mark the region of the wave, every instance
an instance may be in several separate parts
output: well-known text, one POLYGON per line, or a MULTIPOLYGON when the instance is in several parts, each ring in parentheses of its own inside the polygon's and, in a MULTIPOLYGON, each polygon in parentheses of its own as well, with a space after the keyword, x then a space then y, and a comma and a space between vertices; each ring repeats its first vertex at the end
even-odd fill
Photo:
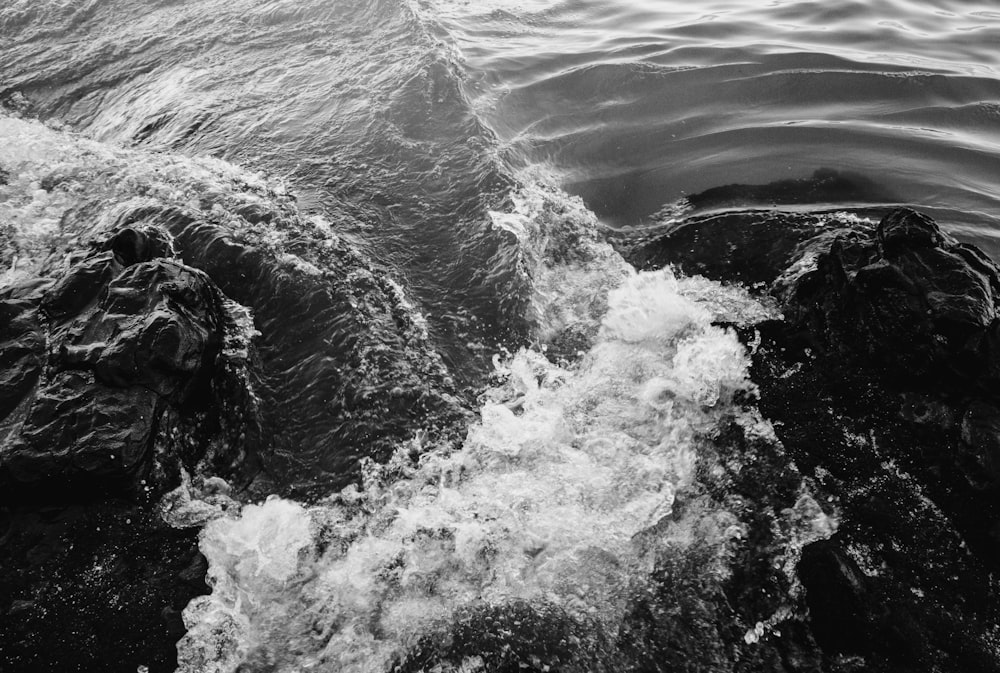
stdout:
POLYGON ((8 28, 0 45, 0 100, 16 94, 33 115, 59 119, 99 140, 147 149, 217 157, 284 177, 295 190, 301 211, 319 214, 356 238, 367 255, 392 269, 427 318, 431 336, 458 377, 474 384, 488 361, 487 352, 525 337, 518 318, 527 292, 508 271, 513 241, 490 227, 487 211, 502 207, 514 183, 492 133, 469 106, 457 53, 436 25, 408 4, 392 0, 293 3, 282 0, 228 3, 166 3, 140 7, 126 0, 66 6, 58 0, 37 3, 13 2, 0 7, 0 23, 8 28))
MULTIPOLYGON (((178 526, 211 519, 201 535, 213 592, 189 604, 179 650, 181 671, 289 670, 625 670, 656 659, 651 641, 683 643, 692 623, 717 629, 718 652, 677 647, 674 658, 717 671, 803 606, 792 570, 803 544, 832 535, 837 517, 819 505, 754 406, 746 348, 732 329, 772 315, 744 290, 662 271, 636 273, 604 239, 601 220, 629 228, 692 209, 728 208, 801 188, 819 155, 832 168, 878 172, 885 185, 860 177, 824 205, 879 205, 913 196, 980 214, 993 202, 995 63, 967 66, 936 53, 916 62, 894 54, 866 62, 870 38, 851 31, 856 49, 808 49, 784 42, 768 23, 754 39, 733 38, 725 50, 707 44, 751 22, 744 14, 634 4, 613 11, 589 2, 487 3, 469 29, 467 3, 376 0, 156 4, 14 0, 0 9, 0 97, 130 150, 66 135, 0 115, 0 164, 9 250, 5 282, 44 273, 94 228, 122 218, 152 217, 172 231, 188 263, 207 268, 256 321, 243 324, 263 368, 254 385, 265 430, 265 473, 248 493, 282 493, 257 504, 221 503, 188 482, 163 503, 178 526), (769 459, 782 466, 783 498, 748 504, 738 485, 769 459), (745 565, 765 574, 774 594, 733 611, 725 587, 745 565), (190 159, 163 151, 223 157, 286 176, 278 185, 218 159, 190 159), (603 34, 624 17, 628 26, 663 24, 652 32, 603 34)), ((865 4, 815 10, 822 20, 849 24, 865 4)), ((913 26, 883 25, 875 37, 908 34, 913 26)))
MULTIPOLYGON (((669 270, 636 273, 597 236, 594 217, 578 201, 537 183, 523 187, 512 212, 494 214, 495 224, 518 235, 524 249, 523 269, 534 281, 538 347, 495 359, 494 384, 482 395, 479 416, 456 451, 416 442, 401 445, 389 463, 368 465, 362 487, 350 487, 311 507, 277 498, 245 507, 239 518, 218 518, 207 525, 201 540, 214 593, 192 602, 184 615, 189 631, 179 646, 181 671, 290 670, 327 666, 346 671, 413 670, 495 670, 506 655, 538 670, 557 664, 564 670, 623 670, 621 636, 636 597, 650 593, 655 569, 665 562, 697 568, 698 581, 717 588, 729 575, 733 550, 747 534, 741 515, 710 495, 706 483, 728 469, 719 453, 718 428, 733 422, 751 437, 773 437, 773 430, 739 398, 752 390, 744 348, 732 331, 715 325, 720 321, 742 324, 769 314, 743 290, 698 279, 677 279, 669 270), (568 330, 579 336, 576 351, 548 351, 568 330), (493 641, 471 654, 462 638, 482 638, 491 632, 493 641), (526 636, 521 623, 545 623, 551 632, 526 636), (579 639, 571 648, 559 642, 569 632, 579 639)), ((791 532, 778 556, 792 558, 807 541, 830 535, 836 526, 802 487, 800 501, 783 515, 791 532)), ((656 599, 666 604, 679 598, 669 594, 656 599)), ((760 615, 761 633, 771 615, 760 615)), ((706 601, 711 588, 694 597, 706 601)), ((751 640, 759 626, 747 625, 751 640)))
POLYGON ((366 257, 354 239, 320 217, 301 214, 286 186, 218 160, 122 149, 0 113, 0 164, 5 176, 0 188, 3 282, 14 284, 58 274, 65 264, 107 229, 143 221, 166 231, 184 262, 207 272, 224 293, 252 313, 254 378, 250 383, 258 401, 255 421, 247 426, 240 449, 264 463, 255 487, 266 492, 326 493, 355 479, 360 458, 389 455, 398 442, 412 436, 416 422, 436 426, 440 438, 464 426, 467 405, 430 337, 426 321, 390 270, 366 257))

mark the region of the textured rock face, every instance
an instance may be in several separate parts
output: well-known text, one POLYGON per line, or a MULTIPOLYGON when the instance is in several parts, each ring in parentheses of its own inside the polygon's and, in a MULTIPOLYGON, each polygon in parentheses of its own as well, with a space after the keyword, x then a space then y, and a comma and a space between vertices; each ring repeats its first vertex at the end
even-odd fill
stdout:
POLYGON ((780 286, 791 323, 808 328, 821 338, 824 349, 867 358, 871 366, 889 369, 894 376, 914 376, 914 383, 936 376, 935 386, 950 385, 959 389, 993 387, 999 380, 996 346, 998 330, 996 298, 1000 288, 998 269, 981 251, 943 234, 935 222, 911 210, 900 209, 887 215, 874 231, 851 237, 845 236, 813 246, 817 269, 780 286))
POLYGON ((28 486, 45 486, 45 499, 51 502, 57 486, 67 500, 80 500, 79 493, 87 490, 93 495, 118 490, 136 490, 153 469, 153 443, 161 416, 168 406, 180 409, 207 390, 223 340, 224 311, 221 296, 203 273, 172 260, 151 257, 168 251, 138 239, 133 229, 116 233, 105 242, 106 252, 98 252, 72 266, 61 278, 21 299, 12 297, 19 289, 9 290, 0 310, 11 317, 4 332, 0 355, 8 365, 0 392, 0 409, 7 411, 0 424, 4 439, 0 453, 0 474, 7 485, 6 496, 25 492, 28 486))
POLYGON ((468 413, 441 361, 430 344, 425 326, 416 319, 400 290, 385 274, 371 268, 346 242, 309 224, 256 203, 237 209, 248 219, 244 229, 195 217, 192 213, 174 208, 141 207, 121 212, 117 221, 170 232, 179 256, 188 264, 206 272, 226 296, 250 308, 259 334, 255 342, 258 367, 254 370, 255 393, 260 399, 260 430, 252 440, 263 459, 267 482, 264 492, 294 490, 298 495, 325 494, 356 479, 359 460, 368 456, 382 461, 419 426, 435 438, 459 440, 464 429, 468 413), (264 237, 280 235, 295 235, 295 247, 283 250, 264 237))
POLYGON ((13 569, 0 575, 0 669, 40 671, 175 669, 175 643, 184 630, 178 611, 206 587, 195 527, 223 510, 217 502, 185 510, 185 491, 165 500, 171 528, 157 512, 159 496, 182 481, 185 467, 197 491, 248 498, 272 493, 325 493, 356 480, 362 460, 382 456, 417 433, 433 442, 459 438, 468 413, 422 319, 392 279, 322 218, 302 216, 284 187, 219 161, 119 149, 0 114, 9 145, 0 148, 0 449, 0 567, 13 569))
POLYGON ((173 669, 174 643, 184 633, 180 612, 192 596, 205 592, 205 563, 197 548, 197 529, 175 530, 166 525, 152 506, 159 494, 176 484, 179 467, 216 469, 230 477, 247 466, 234 434, 247 410, 239 408, 241 398, 230 391, 241 366, 224 352, 233 335, 224 297, 205 274, 174 259, 169 235, 155 228, 125 226, 108 233, 88 250, 72 255, 64 272, 7 287, 0 292, 0 564, 5 569, 0 586, 0 668, 31 671, 173 669), (218 421, 224 415, 231 428, 218 421))
MULTIPOLYGON (((759 387, 758 409, 771 421, 789 459, 838 510, 840 525, 835 536, 805 547, 796 568, 807 612, 778 624, 784 638, 760 643, 783 651, 784 670, 865 671, 1000 671, 994 632, 1000 616, 1000 586, 995 578, 1000 565, 1000 484, 997 467, 1000 456, 1000 392, 997 375, 996 335, 1000 269, 976 248, 955 241, 926 216, 905 208, 886 213, 876 225, 832 214, 810 224, 802 215, 737 213, 682 222, 669 233, 635 248, 634 261, 668 260, 686 270, 725 280, 759 278, 758 292, 771 295, 785 317, 745 330, 746 340, 754 345, 752 377, 759 387), (767 241, 777 255, 757 254, 752 241, 763 223, 767 241), (714 244, 704 247, 691 245, 691 231, 714 244), (821 661, 797 656, 817 645, 821 661), (724 260, 714 255, 729 249, 724 260)), ((775 490, 764 481, 747 487, 744 496, 758 508, 775 490)))

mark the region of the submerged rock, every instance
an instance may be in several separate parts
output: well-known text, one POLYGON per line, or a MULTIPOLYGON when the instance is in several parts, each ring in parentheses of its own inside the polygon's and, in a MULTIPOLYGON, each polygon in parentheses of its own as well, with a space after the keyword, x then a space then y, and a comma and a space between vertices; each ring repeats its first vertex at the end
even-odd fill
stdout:
MULTIPOLYGON (((753 349, 752 379, 758 384, 758 409, 771 422, 789 460, 837 509, 840 525, 832 538, 806 545, 796 566, 806 610, 775 625, 806 651, 818 644, 823 661, 790 666, 788 638, 784 639, 784 670, 1000 671, 1000 658, 993 645, 1000 612, 1000 587, 994 575, 1000 566, 1000 487, 996 470, 1000 419, 996 353, 1000 268, 976 248, 956 241, 928 217, 906 208, 887 213, 876 226, 846 214, 809 215, 751 212, 692 219, 633 249, 633 262, 648 266, 669 261, 688 271, 730 281, 761 282, 758 291, 770 295, 785 317, 742 330, 753 349), (772 253, 762 252, 753 241, 761 231, 772 253), (712 245, 693 246, 692 232, 712 245)), ((756 503, 768 489, 758 488, 747 496, 756 503)), ((760 585, 750 576, 747 586, 760 585)))
POLYGON ((744 208, 756 206, 773 207, 780 205, 803 204, 816 205, 826 203, 890 203, 898 200, 888 190, 871 178, 859 173, 820 167, 810 177, 780 180, 764 184, 732 184, 719 186, 689 196, 685 199, 693 209, 701 211, 725 208, 744 208))

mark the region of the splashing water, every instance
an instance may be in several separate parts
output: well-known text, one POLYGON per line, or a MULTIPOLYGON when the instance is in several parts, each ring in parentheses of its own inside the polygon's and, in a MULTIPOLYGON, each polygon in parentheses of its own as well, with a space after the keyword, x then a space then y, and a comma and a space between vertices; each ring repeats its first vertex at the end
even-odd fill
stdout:
MULTIPOLYGON (((678 279, 668 270, 636 274, 599 235, 597 219, 580 201, 537 179, 525 179, 508 213, 491 213, 492 223, 518 239, 520 272, 530 284, 537 346, 496 361, 495 385, 483 394, 480 415, 458 451, 427 444, 419 433, 385 465, 368 464, 364 481, 312 506, 277 498, 241 508, 230 500, 220 505, 183 493, 171 511, 181 523, 212 518, 201 535, 213 593, 193 601, 184 614, 188 632, 179 645, 180 671, 299 670, 380 671, 397 664, 419 671, 418 651, 445 641, 466 615, 526 611, 548 616, 554 640, 566 641, 559 624, 584 624, 561 670, 598 670, 576 652, 606 650, 610 660, 633 598, 647 590, 651 573, 664 556, 697 558, 698 571, 717 582, 728 576, 732 548, 745 533, 738 515, 700 492, 699 474, 717 468, 712 433, 725 419, 748 414, 733 397, 750 389, 746 355, 736 336, 713 322, 748 323, 771 314, 741 289, 694 278, 678 279)), ((119 150, 14 118, 0 117, 0 130, 8 140, 0 159, 11 172, 3 211, 22 262, 10 264, 9 276, 33 273, 53 261, 49 251, 75 247, 107 218, 98 216, 115 203, 143 197, 224 216, 228 199, 266 199, 282 205, 287 198, 262 180, 224 163, 119 150), (65 217, 82 204, 94 204, 94 219, 65 217)), ((520 638, 500 617, 475 632, 492 634, 503 648, 520 638)), ((489 666, 489 652, 462 660, 455 670, 489 666)), ((399 291, 398 302, 413 311, 417 328, 424 324, 399 291)))
MULTIPOLYGON (((291 211, 293 202, 283 185, 271 184, 260 174, 248 172, 226 162, 208 158, 194 158, 121 149, 33 121, 20 119, 0 110, 0 165, 8 176, 0 186, 0 220, 7 228, 0 232, 8 238, 0 257, 6 266, 0 281, 11 282, 37 275, 45 259, 54 253, 64 254, 107 224, 101 218, 111 205, 147 201, 199 211, 203 208, 221 219, 236 220, 233 210, 251 203, 267 203, 270 207, 291 211)), ((270 235, 276 239, 282 234, 271 231, 270 235)))
MULTIPOLYGON (((732 395, 749 387, 746 355, 734 334, 711 325, 716 312, 686 295, 705 295, 703 282, 675 278, 669 269, 650 273, 629 273, 619 287, 609 292, 594 344, 578 362, 560 367, 533 350, 522 350, 497 368, 503 382, 484 394, 480 422, 471 427, 461 450, 448 455, 430 449, 414 462, 409 456, 421 447, 404 447, 388 466, 371 467, 363 489, 351 488, 312 508, 278 498, 245 509, 241 519, 216 519, 203 532, 202 548, 210 563, 211 595, 194 600, 185 614, 189 632, 180 645, 181 671, 232 671, 237 669, 383 671, 432 633, 443 631, 461 608, 519 603, 554 606, 568 619, 591 623, 597 637, 616 633, 628 600, 651 572, 658 545, 715 545, 723 558, 725 547, 742 533, 733 514, 693 507, 651 542, 643 535, 671 516, 675 502, 691 489, 709 432, 723 415, 733 413, 732 395)), ((732 306, 750 302, 744 293, 715 286, 732 306)))

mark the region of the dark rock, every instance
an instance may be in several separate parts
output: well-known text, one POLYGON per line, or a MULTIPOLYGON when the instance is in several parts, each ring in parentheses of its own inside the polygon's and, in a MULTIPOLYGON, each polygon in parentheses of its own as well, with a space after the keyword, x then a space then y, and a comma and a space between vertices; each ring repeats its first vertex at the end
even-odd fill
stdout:
MULTIPOLYGON (((809 613, 799 633, 781 661, 809 661, 789 652, 809 652, 813 641, 823 650, 823 671, 999 671, 992 632, 1000 616, 1000 538, 1000 473, 1000 395, 997 359, 998 267, 981 252, 944 234, 932 219, 903 208, 886 215, 875 229, 837 217, 809 238, 800 214, 729 214, 726 227, 714 226, 708 217, 676 225, 677 232, 689 226, 721 239, 709 245, 674 245, 666 236, 654 262, 667 259, 689 273, 709 269, 719 280, 763 279, 786 319, 761 323, 743 335, 755 344, 751 375, 758 387, 760 412, 772 422, 790 461, 838 507, 840 528, 833 538, 806 546, 797 567, 809 613), (770 256, 754 248, 753 238, 762 219, 777 254, 770 256), (717 260, 725 249, 733 249, 734 260, 717 260), (787 239, 781 240, 781 221, 788 221, 787 239)), ((745 574, 741 586, 766 586, 766 574, 745 574)), ((761 512, 761 497, 748 490, 746 497, 761 512)))
POLYGON ((59 321, 74 317, 95 301, 122 269, 110 253, 93 257, 75 266, 55 282, 53 286, 45 293, 41 307, 48 319, 59 321))
POLYGON ((946 243, 946 238, 936 223, 925 215, 908 209, 899 209, 888 214, 880 223, 876 231, 877 239, 883 255, 892 257, 903 254, 909 250, 940 247, 946 243))
POLYGON ((152 671, 172 671, 176 665, 175 643, 185 632, 180 612, 193 597, 204 592, 205 561, 198 551, 197 530, 173 530, 162 521, 154 504, 160 494, 178 484, 180 467, 239 479, 254 467, 241 446, 255 413, 247 385, 248 346, 230 311, 228 301, 204 273, 165 256, 173 254, 169 234, 152 226, 124 224, 97 241, 93 250, 71 255, 69 268, 54 279, 39 278, 0 290, 0 561, 0 670, 48 671, 95 670, 132 672, 145 665, 152 671))
MULTIPOLYGON (((124 267, 112 252, 97 253, 74 267, 42 293, 39 304, 44 323, 30 300, 7 300, 0 309, 11 315, 0 344, 0 360, 11 363, 0 391, 0 409, 7 411, 0 423, 7 436, 0 450, 0 476, 11 490, 7 497, 38 485, 65 487, 66 498, 77 499, 89 488, 98 493, 138 488, 139 481, 149 476, 153 466, 153 445, 161 415, 168 406, 181 409, 206 393, 221 348, 225 319, 220 295, 204 274, 172 260, 140 261, 132 254, 133 265, 124 267), (9 415, 17 407, 21 413, 9 415)), ((132 230, 114 235, 106 247, 137 240, 132 230)))
POLYGON ((71 487, 66 495, 91 487, 94 495, 107 491, 132 487, 148 475, 152 466, 152 448, 155 418, 160 410, 155 393, 139 388, 109 388, 98 384, 91 372, 63 372, 52 377, 36 392, 25 417, 4 448, 3 469, 8 479, 17 484, 10 489, 19 495, 26 486, 39 489, 38 495, 52 502, 54 495, 47 489, 71 487))
POLYGON ((1000 409, 994 404, 987 403, 981 400, 976 400, 970 404, 962 420, 961 429, 961 437, 968 449, 967 455, 971 458, 976 467, 980 468, 992 484, 1000 483, 1000 409))
MULTIPOLYGON (((22 402, 33 388, 41 373, 44 363, 45 338, 37 310, 31 301, 11 299, 0 302, 0 419, 7 418, 22 402)), ((0 442, 4 441, 4 425, 0 423, 0 442)))
POLYGON ((175 255, 171 239, 163 230, 148 226, 125 226, 117 231, 103 244, 102 248, 113 252, 118 262, 124 266, 150 261, 157 258, 169 258, 175 255))
POLYGON ((175 208, 147 207, 123 211, 114 225, 116 229, 146 227, 167 231, 184 262, 206 272, 227 296, 251 309, 259 335, 256 344, 260 367, 255 372, 255 393, 260 399, 260 431, 254 452, 262 457, 268 480, 260 490, 320 494, 354 481, 362 458, 384 459, 419 426, 434 439, 459 441, 469 415, 434 348, 385 271, 374 269, 346 242, 311 229, 307 221, 293 220, 254 203, 238 209, 252 223, 263 223, 277 232, 286 227, 294 230, 295 254, 275 249, 273 242, 255 238, 255 229, 239 230, 228 224, 210 222, 175 208))
POLYGON ((210 372, 221 345, 225 313, 215 288, 203 273, 173 261, 156 260, 129 266, 107 285, 93 312, 58 325, 53 332, 61 342, 58 346, 58 361, 50 363, 57 368, 92 370, 103 384, 119 387, 138 385, 151 391, 175 406, 185 404, 210 372))
POLYGON ((688 203, 696 210, 742 207, 757 205, 768 207, 796 204, 848 203, 854 206, 864 203, 890 203, 899 201, 893 194, 870 178, 859 173, 822 168, 815 171, 811 177, 782 180, 760 185, 734 184, 715 187, 687 197, 688 203))
POLYGON ((814 269, 782 284, 781 290, 791 326, 807 329, 817 337, 815 345, 832 354, 864 359, 866 366, 891 370, 891 374, 938 387, 943 384, 957 390, 994 388, 999 381, 994 348, 997 294, 1000 290, 1000 270, 980 252, 943 234, 932 220, 909 210, 896 210, 881 221, 873 237, 862 231, 852 237, 842 236, 811 251, 817 257, 814 269))
POLYGON ((853 560, 837 545, 829 541, 818 541, 807 546, 798 565, 798 575, 806 591, 806 599, 810 612, 810 620, 815 636, 825 651, 846 654, 863 654, 871 650, 870 631, 870 617, 867 613, 871 600, 868 594, 866 578, 853 560))
POLYGON ((788 214, 765 211, 743 211, 688 218, 668 226, 665 230, 623 251, 627 260, 639 269, 660 268, 669 264, 674 265, 687 275, 701 275, 713 280, 742 283, 749 286, 771 282, 801 254, 798 249, 801 244, 812 239, 822 232, 846 227, 835 220, 815 214, 788 214))
POLYGON ((99 671, 133 673, 142 665, 154 673, 168 673, 176 669, 176 642, 186 632, 180 614, 192 597, 209 592, 204 582, 206 563, 197 548, 197 529, 177 530, 165 526, 156 512, 134 504, 113 501, 83 506, 14 508, 0 509, 0 567, 4 568, 0 584, 0 670, 61 673, 67 671, 99 671))
POLYGON ((0 186, 7 185, 10 179, 10 174, 8 170, 1 166, 0 167, 0 186))

